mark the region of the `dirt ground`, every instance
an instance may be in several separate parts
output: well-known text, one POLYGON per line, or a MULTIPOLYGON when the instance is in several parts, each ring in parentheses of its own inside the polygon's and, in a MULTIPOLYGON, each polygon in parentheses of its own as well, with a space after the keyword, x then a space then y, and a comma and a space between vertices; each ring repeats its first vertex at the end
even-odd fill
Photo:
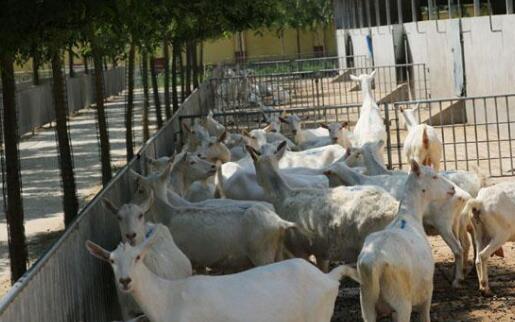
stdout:
MULTIPOLYGON (((478 290, 478 284, 475 269, 469 273, 461 289, 453 289, 451 285, 453 262, 453 257, 450 250, 440 237, 430 237, 436 266, 434 281, 434 288, 431 315, 432 321, 452 322, 463 321, 477 322, 482 321, 496 321, 500 322, 515 321, 515 243, 508 243, 503 246, 505 258, 494 257, 489 260, 489 275, 490 285, 495 296, 488 298, 481 296, 478 290)), ((363 321, 361 316, 358 284, 346 279, 342 284, 336 305, 332 322, 348 322, 363 321)), ((472 255, 470 253, 469 266, 473 264, 472 255)), ((390 321, 392 318, 385 318, 380 321, 390 321)), ((416 321, 414 313, 411 321, 416 321)))

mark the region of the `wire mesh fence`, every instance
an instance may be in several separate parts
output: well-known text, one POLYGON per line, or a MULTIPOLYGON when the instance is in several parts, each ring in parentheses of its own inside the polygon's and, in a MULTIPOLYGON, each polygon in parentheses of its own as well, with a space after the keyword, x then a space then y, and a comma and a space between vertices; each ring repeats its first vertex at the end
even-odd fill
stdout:
MULTIPOLYGON (((408 132, 402 114, 402 109, 414 109, 418 122, 434 126, 443 143, 442 162, 442 169, 472 170, 475 165, 484 173, 492 177, 506 177, 515 175, 514 159, 515 151, 515 94, 506 95, 442 99, 427 99, 378 104, 386 125, 387 139, 384 159, 388 167, 402 169, 407 167, 407 160, 403 153, 403 143, 408 132)), ((249 130, 264 127, 268 124, 265 115, 288 113, 295 113, 305 120, 303 125, 307 128, 319 127, 321 123, 347 121, 352 128, 359 118, 361 104, 345 104, 343 105, 328 105, 311 108, 283 108, 264 111, 233 110, 214 114, 215 118, 231 131, 249 130)), ((190 124, 201 118, 202 114, 181 117, 181 121, 190 124)))
POLYGON ((361 92, 358 84, 350 79, 350 74, 357 74, 370 73, 376 69, 375 80, 373 86, 373 94, 378 103, 389 103, 402 100, 419 99, 430 99, 430 90, 424 64, 403 64, 399 65, 367 67, 357 67, 341 69, 325 69, 317 71, 301 72, 293 72, 262 75, 247 74, 220 78, 214 78, 210 80, 217 111, 227 111, 257 108, 261 106, 274 106, 285 109, 290 108, 333 106, 359 103, 362 101, 361 92))
MULTIPOLYGON (((0 302, 0 321, 108 321, 120 318, 111 270, 108 266, 90 256, 84 248, 85 240, 90 239, 109 249, 114 249, 120 239, 117 220, 102 207, 99 201, 106 196, 118 204, 129 202, 133 192, 128 169, 141 170, 144 158, 135 158, 117 173, 114 179, 83 209, 78 217, 55 244, 32 267, 14 286, 0 302)), ((165 126, 142 147, 138 154, 150 157, 169 155, 174 151, 179 118, 177 114, 176 117, 168 121, 165 126)), ((179 114, 196 114, 205 113, 212 108, 210 94, 206 83, 196 91, 183 103, 179 114)))
POLYGON ((515 94, 504 95, 414 101, 410 102, 398 102, 394 104, 393 124, 391 128, 394 134, 392 148, 393 163, 400 168, 406 167, 406 160, 402 152, 402 143, 407 133, 402 123, 401 109, 409 108, 414 110, 417 119, 421 122, 434 126, 441 138, 443 144, 442 163, 444 169, 455 169, 470 170, 473 165, 478 167, 483 171, 493 177, 515 176, 515 170, 513 157, 515 153, 515 94))

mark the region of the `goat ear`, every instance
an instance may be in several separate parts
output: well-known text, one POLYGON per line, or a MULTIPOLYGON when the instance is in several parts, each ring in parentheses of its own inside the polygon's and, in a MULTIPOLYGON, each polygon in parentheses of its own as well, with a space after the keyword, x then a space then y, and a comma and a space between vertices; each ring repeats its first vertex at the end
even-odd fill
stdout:
POLYGON ((419 175, 420 177, 421 171, 419 164, 416 161, 412 159, 411 162, 411 172, 415 173, 418 177, 419 175))
POLYGON ((207 117, 209 118, 213 118, 213 114, 214 115, 212 110, 211 109, 208 113, 207 117))
POLYGON ((170 176, 173 165, 173 163, 172 162, 168 162, 165 169, 164 170, 161 174, 160 177, 161 181, 165 181, 166 182, 170 176))
POLYGON ((241 132, 243 136, 250 137, 250 134, 248 130, 246 129, 242 129, 241 132))
POLYGON ((325 123, 320 123, 320 126, 323 128, 328 129, 328 125, 325 123))
POLYGON ((376 71, 377 71, 375 68, 369 76, 371 77, 375 77, 376 71))
POLYGON ((132 169, 129 170, 130 175, 134 181, 135 180, 137 183, 140 180, 144 181, 145 178, 143 176, 132 169))
POLYGON ((217 141, 222 143, 226 140, 227 136, 227 131, 225 131, 218 137, 217 141))
POLYGON ((341 122, 341 127, 343 128, 347 128, 349 126, 349 122, 345 121, 341 122))
POLYGON ((427 134, 427 130, 428 129, 424 128, 422 137, 422 141, 424 149, 428 149, 429 147, 429 139, 427 134))
POLYGON ((259 153, 255 149, 248 145, 245 145, 245 147, 254 161, 255 162, 257 162, 259 158, 259 153))
POLYGON ((266 132, 271 132, 272 128, 272 124, 270 124, 266 126, 263 130, 266 132))
POLYGON ((288 142, 284 141, 280 143, 276 150, 275 155, 279 161, 284 155, 287 147, 287 143, 288 142))
POLYGON ((343 157, 343 161, 344 160, 351 156, 352 151, 351 150, 353 149, 349 148, 348 149, 347 148, 343 157))
POLYGON ((289 121, 288 121, 284 118, 281 116, 279 116, 280 123, 281 122, 287 124, 289 124, 289 121))
POLYGON ((150 209, 152 206, 154 202, 154 194, 152 190, 150 188, 148 195, 148 196, 143 202, 139 204, 139 206, 141 209, 142 207, 143 213, 147 213, 150 209))
POLYGON ((107 209, 112 213, 116 215, 118 213, 119 209, 119 208, 115 206, 113 202, 107 198, 103 198, 101 201, 103 206, 107 209))
POLYGON ((143 156, 144 162, 150 165, 152 165, 155 160, 152 159, 152 158, 145 156, 143 156))
POLYGON ((358 81, 360 81, 359 77, 356 76, 352 74, 350 76, 351 80, 358 81))
POLYGON ((87 240, 85 246, 89 253, 94 256, 101 260, 108 262, 110 262, 110 252, 109 252, 100 246, 93 242, 89 240, 87 240))

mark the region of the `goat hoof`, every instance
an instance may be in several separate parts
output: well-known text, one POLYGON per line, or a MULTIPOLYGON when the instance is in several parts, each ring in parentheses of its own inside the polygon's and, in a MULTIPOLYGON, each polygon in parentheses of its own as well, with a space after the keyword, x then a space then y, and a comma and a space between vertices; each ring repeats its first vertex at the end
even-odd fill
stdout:
POLYGON ((480 289, 481 295, 484 297, 492 297, 493 295, 493 294, 489 288, 484 288, 486 289, 480 289))
POLYGON ((462 288, 463 286, 463 279, 458 279, 460 280, 454 280, 452 283, 452 287, 455 288, 462 288))

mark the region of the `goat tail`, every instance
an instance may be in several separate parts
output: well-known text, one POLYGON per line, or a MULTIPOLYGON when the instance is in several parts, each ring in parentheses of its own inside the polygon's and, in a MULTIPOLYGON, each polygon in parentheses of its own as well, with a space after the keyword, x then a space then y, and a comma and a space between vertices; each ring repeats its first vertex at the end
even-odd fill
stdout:
POLYGON ((215 176, 215 181, 216 183, 215 188, 215 192, 214 197, 216 198, 223 199, 227 199, 224 189, 223 180, 224 179, 222 173, 222 165, 220 161, 217 161, 217 165, 215 176))
POLYGON ((467 216, 469 219, 471 223, 473 223, 480 220, 479 215, 480 212, 474 212, 473 210, 474 208, 479 209, 481 209, 482 205, 482 201, 472 198, 467 201, 467 202, 464 207, 462 212, 462 216, 467 216))
POLYGON ((470 167, 473 172, 479 177, 480 181, 480 187, 485 187, 489 185, 488 182, 490 178, 490 176, 488 175, 479 168, 479 166, 475 165, 471 165, 470 167))
POLYGON ((350 278, 358 283, 361 283, 361 280, 359 276, 359 273, 356 268, 346 265, 341 265, 336 267, 327 274, 330 278, 334 280, 339 281, 344 277, 346 277, 350 278))

